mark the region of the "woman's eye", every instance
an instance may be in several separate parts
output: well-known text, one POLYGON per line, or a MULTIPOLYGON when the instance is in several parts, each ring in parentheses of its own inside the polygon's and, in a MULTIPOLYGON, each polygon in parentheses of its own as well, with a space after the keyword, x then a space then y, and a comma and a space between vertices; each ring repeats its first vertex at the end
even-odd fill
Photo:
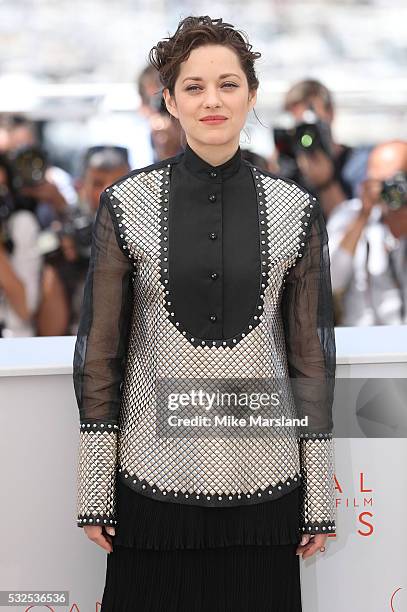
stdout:
MULTIPOLYGON (((239 86, 234 83, 226 82, 228 83, 224 83, 223 82, 222 87, 230 88, 237 87, 239 86)), ((195 85, 192 85, 188 87, 187 86, 186 91, 195 91, 200 88, 199 87, 195 85)))

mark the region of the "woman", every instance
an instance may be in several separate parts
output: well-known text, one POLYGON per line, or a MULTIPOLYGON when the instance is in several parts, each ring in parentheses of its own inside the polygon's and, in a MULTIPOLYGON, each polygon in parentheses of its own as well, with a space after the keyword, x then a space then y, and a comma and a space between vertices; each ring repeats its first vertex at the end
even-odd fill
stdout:
POLYGON ((159 70, 166 107, 185 132, 186 146, 183 153, 130 173, 103 191, 95 225, 91 260, 74 357, 74 379, 81 420, 78 522, 90 538, 109 552, 102 611, 151 610, 301 610, 299 560, 325 549, 327 534, 335 531, 331 410, 335 371, 335 349, 327 236, 319 203, 295 183, 260 170, 242 158, 238 141, 248 113, 255 105, 258 82, 253 65, 258 55, 232 25, 205 16, 182 19, 174 36, 158 43, 150 52, 150 62, 159 70), (275 415, 274 409, 242 404, 222 410, 222 402, 208 405, 213 393, 240 393, 274 389, 278 383, 278 394, 272 395, 288 424, 283 433, 276 427, 247 427, 252 417, 275 415), (301 426, 289 427, 290 417, 302 417, 301 426))

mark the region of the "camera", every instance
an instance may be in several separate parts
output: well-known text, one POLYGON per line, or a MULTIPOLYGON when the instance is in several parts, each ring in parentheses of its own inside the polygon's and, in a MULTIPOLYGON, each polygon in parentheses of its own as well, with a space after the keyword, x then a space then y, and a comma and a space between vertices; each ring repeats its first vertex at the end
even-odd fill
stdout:
POLYGON ((277 127, 273 129, 273 133, 275 145, 280 155, 284 155, 295 159, 299 153, 311 153, 317 150, 323 150, 328 156, 332 155, 330 126, 318 118, 318 117, 311 107, 303 113, 302 120, 289 127, 277 127))
POLYGON ((68 236, 72 238, 79 256, 85 258, 89 258, 91 249, 93 222, 94 224, 93 218, 78 209, 73 210, 70 215, 70 216, 64 220, 62 227, 58 232, 59 237, 68 236))
POLYGON ((27 145, 19 148, 8 154, 8 158, 11 164, 13 172, 13 188, 17 191, 23 187, 28 186, 34 186, 45 181, 45 173, 48 163, 47 154, 43 149, 37 146, 27 145))
POLYGON ((78 258, 89 260, 90 256, 92 239, 92 233, 94 220, 86 213, 82 212, 79 208, 75 208, 61 221, 54 221, 50 228, 42 231, 39 238, 39 247, 42 254, 48 262, 52 262, 63 254, 64 248, 63 246, 64 238, 69 237, 72 243, 78 258))
POLYGON ((380 196, 383 201, 387 204, 390 209, 397 210, 407 205, 407 173, 403 171, 399 171, 390 178, 382 182, 382 188, 380 196))

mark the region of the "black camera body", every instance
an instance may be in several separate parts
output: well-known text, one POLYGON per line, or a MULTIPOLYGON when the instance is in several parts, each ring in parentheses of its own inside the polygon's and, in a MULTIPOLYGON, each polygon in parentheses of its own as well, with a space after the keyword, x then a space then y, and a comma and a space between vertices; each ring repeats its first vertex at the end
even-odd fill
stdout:
POLYGON ((13 188, 17 191, 25 186, 34 186, 44 181, 45 177, 45 173, 48 163, 47 154, 42 148, 37 146, 28 145, 20 147, 8 154, 8 158, 11 164, 13 175, 13 188))
POLYGON ((381 198, 388 206, 391 210, 397 210, 407 205, 407 173, 403 171, 399 171, 390 178, 382 182, 381 198))
POLYGON ((74 209, 70 214, 63 222, 61 229, 58 232, 59 237, 68 236, 72 238, 79 256, 85 258, 89 258, 90 256, 92 237, 92 233, 94 221, 92 217, 86 213, 78 209, 74 209))
POLYGON ((275 145, 280 155, 288 157, 295 160, 299 153, 312 153, 320 149, 330 157, 332 156, 332 143, 330 126, 318 118, 318 117, 311 108, 303 113, 302 120, 287 128, 277 127, 273 129, 273 133, 275 145))

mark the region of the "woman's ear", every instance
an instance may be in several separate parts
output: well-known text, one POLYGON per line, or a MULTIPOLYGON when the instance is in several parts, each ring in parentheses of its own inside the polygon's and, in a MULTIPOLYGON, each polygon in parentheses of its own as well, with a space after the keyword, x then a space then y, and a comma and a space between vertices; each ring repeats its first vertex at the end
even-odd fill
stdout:
POLYGON ((174 97, 170 95, 168 88, 164 88, 162 93, 165 103, 168 112, 173 116, 178 119, 178 115, 175 103, 173 98, 174 97))
POLYGON ((257 101, 257 89, 253 89, 249 94, 249 98, 250 110, 252 110, 255 105, 257 101))

